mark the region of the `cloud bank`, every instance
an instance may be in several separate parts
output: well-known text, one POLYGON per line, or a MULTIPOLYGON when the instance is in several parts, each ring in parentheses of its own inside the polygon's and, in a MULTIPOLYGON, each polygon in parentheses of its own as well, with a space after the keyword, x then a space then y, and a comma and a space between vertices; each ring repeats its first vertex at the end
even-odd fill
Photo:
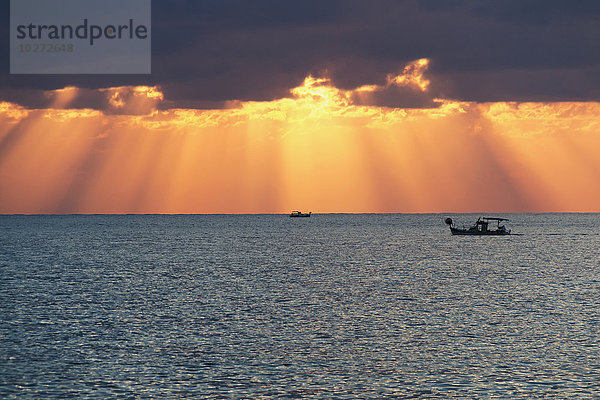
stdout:
MULTIPOLYGON (((597 38, 600 34, 600 3, 594 0, 567 1, 473 0, 373 1, 343 0, 284 2, 273 0, 244 1, 240 0, 178 0, 152 2, 153 75, 40 76, 8 75, 8 53, 1 55, 0 97, 36 108, 35 96, 28 97, 28 102, 14 100, 18 92, 55 90, 71 86, 90 89, 130 86, 159 86, 173 108, 216 108, 228 101, 264 101, 288 96, 290 89, 299 86, 308 75, 329 77, 337 88, 348 89, 384 82, 388 74, 397 72, 412 60, 429 58, 432 83, 429 90, 433 97, 477 102, 508 101, 597 101, 600 95, 600 49, 597 38)), ((373 99, 375 103, 394 107, 409 107, 422 104, 424 99, 390 93, 373 99)), ((8 48, 8 2, 0 13, 6 34, 0 38, 8 48)))
MULTIPOLYGON (((219 109, 158 108, 156 102, 164 101, 160 90, 150 87, 113 88, 99 91, 110 110, 62 108, 30 109, 11 103, 0 103, 0 213, 239 213, 288 212, 292 209, 309 209, 315 212, 489 212, 598 211, 600 168, 600 104, 596 102, 498 102, 486 103, 433 99, 437 107, 395 108, 360 104, 353 100, 363 94, 375 95, 394 88, 427 94, 431 84, 417 72, 418 60, 380 83, 351 89, 337 88, 331 79, 309 76, 286 97, 268 101, 234 101, 219 109)), ((57 106, 76 102, 76 88, 52 92, 50 98, 57 106)))

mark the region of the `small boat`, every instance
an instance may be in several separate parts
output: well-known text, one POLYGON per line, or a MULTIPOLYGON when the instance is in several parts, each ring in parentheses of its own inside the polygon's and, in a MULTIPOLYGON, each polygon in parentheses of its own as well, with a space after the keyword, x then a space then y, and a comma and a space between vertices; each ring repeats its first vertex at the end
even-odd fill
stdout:
POLYGON ((310 217, 312 213, 311 212, 307 213, 303 213, 299 211, 294 211, 288 216, 293 217, 310 217))
POLYGON ((508 235, 512 232, 504 226, 503 221, 507 221, 509 219, 493 217, 480 217, 473 226, 466 228, 467 227, 459 228, 455 227, 452 218, 445 218, 445 223, 450 226, 450 228, 452 235, 508 235), (493 225, 490 227, 490 222, 493 225))

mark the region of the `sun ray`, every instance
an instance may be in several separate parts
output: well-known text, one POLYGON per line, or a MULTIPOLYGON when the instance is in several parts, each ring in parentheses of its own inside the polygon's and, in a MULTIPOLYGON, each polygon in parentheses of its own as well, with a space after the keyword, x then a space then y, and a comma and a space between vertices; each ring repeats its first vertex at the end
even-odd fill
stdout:
POLYGON ((438 99, 436 108, 392 108, 354 104, 356 93, 373 93, 394 84, 409 87, 416 91, 427 91, 429 82, 424 76, 430 62, 425 59, 412 62, 382 85, 365 85, 352 90, 336 88, 329 78, 308 76, 300 86, 292 89, 289 97, 267 101, 231 102, 229 108, 214 110, 174 109, 157 110, 154 106, 165 98, 157 87, 118 87, 101 93, 114 101, 107 112, 87 109, 59 109, 75 99, 80 89, 66 88, 53 94, 55 109, 28 110, 7 102, 0 104, 0 211, 5 213, 68 212, 145 213, 242 213, 287 212, 293 208, 321 212, 390 212, 499 211, 600 211, 600 132, 600 103, 475 103, 438 99))

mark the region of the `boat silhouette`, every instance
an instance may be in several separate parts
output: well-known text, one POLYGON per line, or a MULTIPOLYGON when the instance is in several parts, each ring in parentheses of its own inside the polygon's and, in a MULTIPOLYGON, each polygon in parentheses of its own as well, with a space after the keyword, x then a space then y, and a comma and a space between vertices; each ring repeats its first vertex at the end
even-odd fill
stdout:
POLYGON ((506 228, 504 224, 500 224, 504 221, 509 221, 505 218, 489 217, 480 217, 473 226, 469 227, 457 228, 454 224, 452 218, 446 218, 445 222, 450 228, 452 235, 509 235, 512 231, 506 228), (490 227, 490 222, 493 225, 490 227))
POLYGON ((312 212, 307 213, 303 213, 299 211, 294 211, 288 216, 293 217, 310 217, 312 213, 312 212))

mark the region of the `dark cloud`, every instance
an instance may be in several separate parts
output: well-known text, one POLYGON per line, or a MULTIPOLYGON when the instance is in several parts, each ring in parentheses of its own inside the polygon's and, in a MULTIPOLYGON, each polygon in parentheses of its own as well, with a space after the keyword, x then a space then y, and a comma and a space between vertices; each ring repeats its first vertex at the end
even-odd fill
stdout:
MULTIPOLYGON (((322 1, 243 0, 153 1, 152 41, 153 53, 152 75, 54 75, 46 76, 8 75, 8 50, 1 55, 0 88, 3 93, 32 93, 36 90, 50 90, 72 85, 85 88, 98 88, 131 85, 160 85, 165 94, 163 106, 214 107, 228 100, 266 100, 289 95, 289 89, 301 83, 308 74, 329 76, 335 85, 346 89, 383 82, 387 74, 400 72, 407 62, 421 58, 431 58, 430 78, 432 82, 428 96, 393 87, 372 97, 376 104, 411 106, 430 103, 433 97, 447 97, 475 101, 528 100, 554 101, 563 100, 599 100, 600 38, 600 1, 575 1, 537 0, 435 0, 407 1, 377 0, 372 1, 348 0, 322 1)), ((3 48, 8 49, 8 5, 4 3, 2 10, 3 48)), ((25 101, 24 105, 35 106, 36 100, 25 101)))
POLYGON ((577 1, 555 0, 507 0, 492 2, 483 2, 471 0, 472 8, 477 14, 487 17, 492 20, 499 19, 510 22, 519 22, 545 24, 553 24, 559 21, 568 21, 597 20, 600 15, 600 2, 593 0, 581 0, 577 1))
POLYGON ((441 97, 469 101, 475 99, 480 102, 504 100, 509 101, 543 101, 547 102, 566 101, 600 101, 600 66, 574 69, 569 68, 541 69, 519 69, 449 73, 437 79, 432 78, 432 91, 440 94, 441 97))
POLYGON ((56 90, 44 91, 37 89, 0 89, 0 99, 32 108, 57 109, 88 109, 101 110, 106 114, 141 115, 146 115, 161 107, 163 100, 161 93, 150 87, 136 88, 129 86, 104 89, 93 89, 70 87, 56 90))

